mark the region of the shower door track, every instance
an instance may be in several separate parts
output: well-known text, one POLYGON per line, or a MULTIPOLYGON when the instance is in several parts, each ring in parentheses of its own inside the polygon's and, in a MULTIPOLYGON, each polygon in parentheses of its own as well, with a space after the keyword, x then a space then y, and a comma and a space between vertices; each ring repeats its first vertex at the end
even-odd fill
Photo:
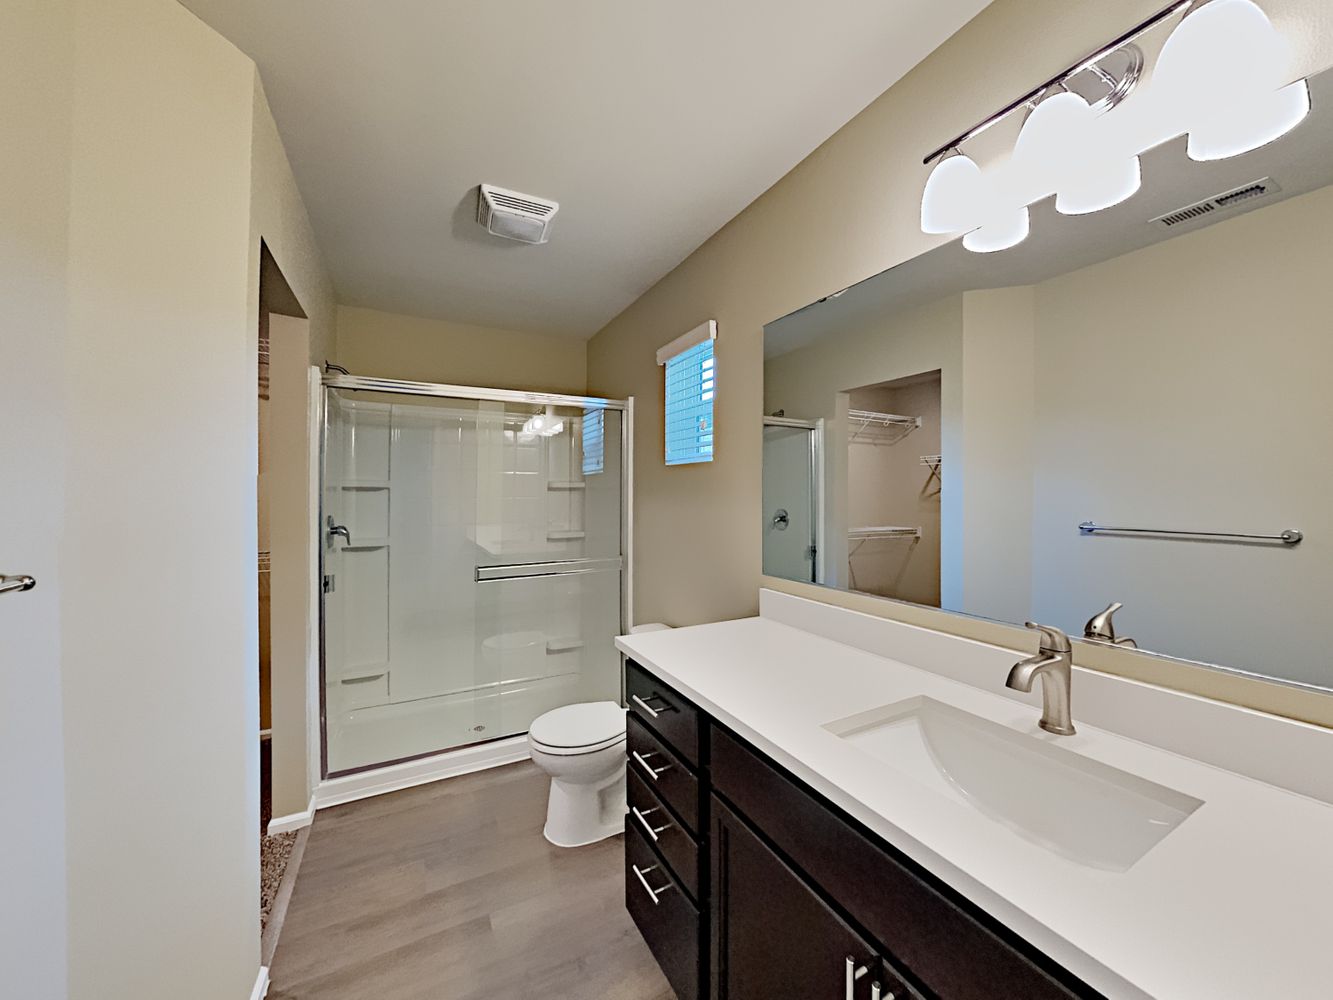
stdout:
MULTIPOLYGON (((578 407, 622 412, 621 431, 621 548, 623 564, 621 594, 621 633, 628 633, 633 622, 633 481, 634 397, 616 399, 360 376, 326 369, 320 378, 324 392, 321 402, 318 462, 320 483, 317 528, 324 523, 324 494, 326 450, 328 435, 328 391, 334 389, 499 402, 578 407)), ((496 737, 461 746, 439 749, 331 773, 328 767, 326 676, 326 632, 325 605, 327 597, 321 584, 325 572, 324 545, 320 540, 316 584, 319 597, 319 675, 318 680, 321 780, 361 774, 383 768, 469 749, 514 737, 496 737)), ((623 658, 621 654, 621 704, 625 702, 623 658)))

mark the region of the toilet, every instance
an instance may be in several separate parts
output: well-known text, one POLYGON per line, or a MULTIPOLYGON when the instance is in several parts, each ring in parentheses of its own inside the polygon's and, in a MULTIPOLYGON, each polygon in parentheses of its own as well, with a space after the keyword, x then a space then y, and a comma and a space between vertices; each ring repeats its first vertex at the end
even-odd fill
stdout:
MULTIPOLYGON (((550 843, 563 848, 588 845, 622 832, 626 810, 626 710, 612 701, 571 704, 544 713, 532 723, 527 737, 533 762, 552 778, 544 834, 550 843)), ((664 630, 671 626, 658 623, 633 627, 634 633, 664 630)))
POLYGON ((551 779, 544 837, 558 847, 576 847, 590 844, 622 832, 626 805, 626 710, 612 701, 573 704, 547 712, 533 722, 528 735, 531 758, 551 779))

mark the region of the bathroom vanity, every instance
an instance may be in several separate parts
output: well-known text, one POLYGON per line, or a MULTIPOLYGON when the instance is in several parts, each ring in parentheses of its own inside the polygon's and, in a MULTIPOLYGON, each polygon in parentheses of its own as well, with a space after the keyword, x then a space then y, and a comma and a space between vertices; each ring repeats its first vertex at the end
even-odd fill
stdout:
POLYGON ((765 591, 757 618, 619 639, 627 658, 629 812, 626 823, 626 905, 681 1000, 789 997, 865 1000, 1114 997, 1326 997, 1323 901, 1333 897, 1333 812, 1326 766, 1333 761, 1333 735, 1326 730, 1075 668, 1073 705, 1078 734, 1061 738, 1037 729, 1037 697, 1004 690, 1006 670, 1025 654, 765 591), (1220 755, 1245 747, 1245 770, 1220 755))

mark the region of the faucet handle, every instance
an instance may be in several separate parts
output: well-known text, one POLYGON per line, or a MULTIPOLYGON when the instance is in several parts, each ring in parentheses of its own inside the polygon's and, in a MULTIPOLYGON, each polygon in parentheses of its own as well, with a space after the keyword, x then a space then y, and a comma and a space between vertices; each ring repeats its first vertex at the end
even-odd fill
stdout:
POLYGON ((1043 625, 1030 621, 1025 621, 1025 627, 1038 631, 1041 636, 1040 648, 1042 652, 1067 653, 1072 652, 1072 645, 1069 638, 1063 631, 1056 627, 1043 625))
POLYGON ((1116 639, 1113 617, 1115 613, 1123 607, 1122 602, 1113 602, 1104 609, 1089 619, 1085 625, 1084 638, 1105 640, 1114 643, 1116 639))

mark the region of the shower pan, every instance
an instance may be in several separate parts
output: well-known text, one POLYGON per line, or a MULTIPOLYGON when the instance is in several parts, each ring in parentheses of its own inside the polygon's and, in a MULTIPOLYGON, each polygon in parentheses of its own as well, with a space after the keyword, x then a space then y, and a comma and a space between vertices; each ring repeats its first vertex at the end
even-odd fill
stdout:
POLYGON ((612 639, 627 629, 629 618, 629 436, 633 402, 389 380, 333 373, 325 376, 321 512, 321 706, 323 775, 330 778, 525 734, 538 714, 569 703, 621 699, 620 658, 612 639))

